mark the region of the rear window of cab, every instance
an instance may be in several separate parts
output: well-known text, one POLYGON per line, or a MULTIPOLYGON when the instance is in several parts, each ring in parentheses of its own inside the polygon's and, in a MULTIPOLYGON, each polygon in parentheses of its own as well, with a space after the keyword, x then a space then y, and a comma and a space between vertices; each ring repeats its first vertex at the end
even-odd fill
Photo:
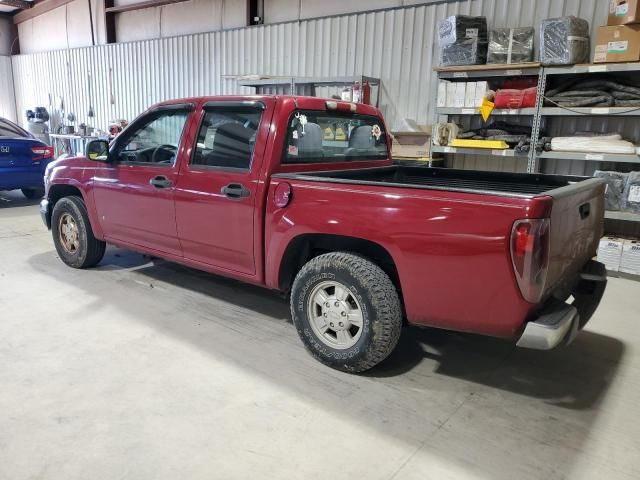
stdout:
POLYGON ((343 114, 334 112, 318 111, 296 111, 289 120, 283 163, 289 164, 296 163, 335 162, 372 160, 384 160, 388 159, 387 146, 387 140, 383 125, 378 117, 348 113, 343 114))

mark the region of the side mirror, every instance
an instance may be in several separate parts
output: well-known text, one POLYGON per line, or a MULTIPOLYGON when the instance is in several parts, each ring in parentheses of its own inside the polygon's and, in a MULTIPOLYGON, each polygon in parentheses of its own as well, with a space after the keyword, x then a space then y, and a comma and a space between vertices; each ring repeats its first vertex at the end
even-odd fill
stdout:
POLYGON ((107 162, 109 159, 109 143, 105 140, 92 140, 87 143, 86 150, 86 157, 91 160, 96 161, 107 162))

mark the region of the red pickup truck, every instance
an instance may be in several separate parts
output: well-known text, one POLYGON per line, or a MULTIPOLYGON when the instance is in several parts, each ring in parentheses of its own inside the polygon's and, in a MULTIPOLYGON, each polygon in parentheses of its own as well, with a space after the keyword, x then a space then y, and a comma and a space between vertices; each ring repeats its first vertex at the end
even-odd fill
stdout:
POLYGON ((522 347, 549 349, 572 340, 597 307, 607 280, 601 264, 591 261, 603 230, 604 182, 592 178, 468 171, 393 165, 389 152, 390 137, 380 112, 371 106, 309 97, 275 96, 185 98, 156 105, 137 118, 110 145, 99 139, 88 144, 86 156, 55 161, 45 172, 46 193, 40 209, 61 260, 73 268, 88 268, 101 262, 106 242, 289 294, 293 321, 306 348, 324 364, 349 372, 363 372, 383 360, 395 348, 404 322, 513 339, 522 347))

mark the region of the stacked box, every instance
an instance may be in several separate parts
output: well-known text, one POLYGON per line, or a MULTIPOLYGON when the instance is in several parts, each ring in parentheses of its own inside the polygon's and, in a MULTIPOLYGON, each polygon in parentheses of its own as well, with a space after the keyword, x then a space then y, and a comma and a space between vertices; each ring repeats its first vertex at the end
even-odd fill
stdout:
POLYGON ((597 255, 597 261, 603 263, 608 271, 619 271, 624 241, 620 238, 608 236, 610 237, 604 237, 600 240, 597 255))
POLYGON ((465 95, 464 108, 471 108, 479 106, 475 103, 476 97, 476 82, 466 82, 465 87, 465 95))
POLYGON ((620 25, 640 23, 640 0, 609 0, 609 8, 607 25, 611 26, 614 25, 620 25))
POLYGON ((586 20, 572 16, 547 19, 542 21, 540 31, 540 62, 544 65, 569 65, 588 62, 590 53, 589 32, 589 25, 586 20))
POLYGON ((448 17, 438 22, 438 38, 440 49, 440 66, 447 66, 485 64, 487 57, 488 41, 486 17, 480 17, 457 15, 448 17))
POLYGON ((482 106, 483 100, 488 90, 488 82, 486 81, 478 81, 477 83, 476 81, 475 103, 477 107, 478 107, 482 106))
POLYGON ((625 240, 622 251, 619 270, 621 272, 637 275, 640 275, 640 241, 636 240, 625 240))
POLYGON ((625 62, 637 62, 640 58, 640 25, 635 24, 633 25, 607 26, 599 27, 596 38, 593 63, 625 62))
POLYGON ((489 38, 488 53, 487 63, 504 64, 532 62, 534 55, 534 41, 535 31, 533 27, 522 27, 520 28, 499 28, 491 30, 489 38))
POLYGON ((455 96, 453 100, 453 107, 460 108, 464 107, 465 98, 466 92, 466 86, 465 82, 455 82, 456 87, 455 90, 455 96))
POLYGON ((457 82, 449 82, 446 86, 446 107, 455 107, 456 87, 457 82))
POLYGON ((448 82, 444 80, 440 80, 438 84, 437 105, 437 107, 444 107, 448 106, 447 103, 447 86, 448 82))

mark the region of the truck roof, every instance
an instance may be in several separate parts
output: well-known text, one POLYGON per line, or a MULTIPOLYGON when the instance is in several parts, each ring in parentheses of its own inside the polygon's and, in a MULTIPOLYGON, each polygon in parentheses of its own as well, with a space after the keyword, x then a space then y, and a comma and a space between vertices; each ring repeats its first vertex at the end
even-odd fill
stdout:
POLYGON ((221 95, 219 96, 206 96, 190 97, 168 100, 157 103, 148 108, 151 109, 163 106, 187 103, 193 103, 197 104, 212 101, 257 101, 271 99, 287 103, 291 102, 295 107, 295 109, 320 110, 327 110, 327 102, 335 102, 341 105, 354 105, 357 113, 367 115, 382 116, 381 112, 374 106, 359 103, 347 102, 335 99, 306 96, 278 95, 221 95))

